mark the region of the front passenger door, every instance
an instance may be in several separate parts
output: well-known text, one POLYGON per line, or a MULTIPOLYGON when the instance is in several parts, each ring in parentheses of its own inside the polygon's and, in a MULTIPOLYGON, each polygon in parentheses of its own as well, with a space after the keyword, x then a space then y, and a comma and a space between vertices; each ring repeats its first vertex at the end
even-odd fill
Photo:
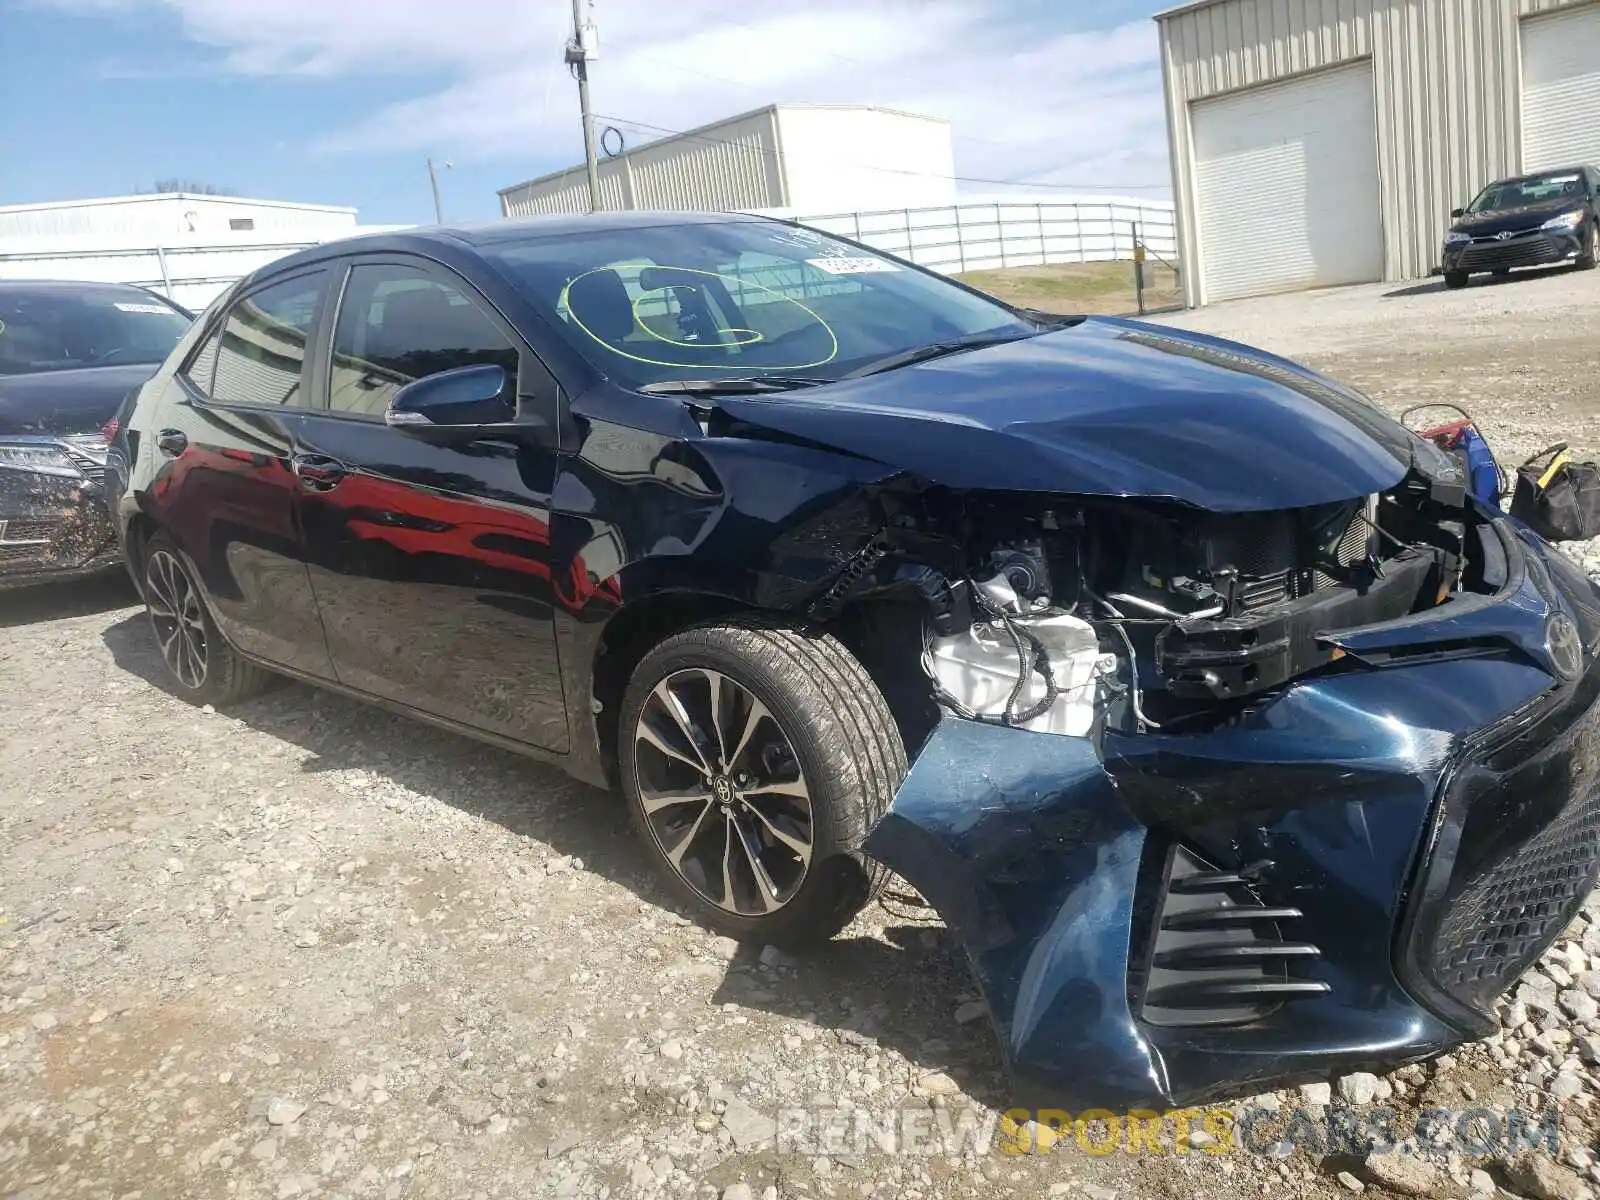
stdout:
POLYGON ((356 259, 344 280, 323 376, 323 405, 306 421, 306 452, 324 463, 323 478, 303 481, 300 501, 308 562, 337 678, 347 686, 510 739, 563 753, 569 745, 554 643, 548 528, 557 457, 553 436, 542 444, 538 430, 555 431, 556 383, 500 317, 465 281, 418 260, 356 259), (528 436, 450 445, 433 444, 385 425, 383 415, 400 386, 441 371, 478 363, 498 363, 517 383, 519 414, 527 422, 528 436))

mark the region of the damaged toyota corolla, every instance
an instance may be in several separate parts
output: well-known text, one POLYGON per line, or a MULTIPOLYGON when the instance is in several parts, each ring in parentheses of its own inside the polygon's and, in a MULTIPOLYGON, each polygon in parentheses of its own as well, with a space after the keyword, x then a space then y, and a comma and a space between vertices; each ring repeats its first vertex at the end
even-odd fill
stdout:
POLYGON ((1113 1107, 1185 1102, 1429 1056, 1493 1028, 1492 1003, 1574 917, 1600 863, 1600 591, 1533 533, 1472 496, 1460 464, 1349 390, 1292 363, 1224 341, 1125 320, 1060 318, 1015 310, 907 263, 815 231, 753 218, 617 214, 388 235, 323 246, 259 271, 218 302, 139 397, 118 438, 114 508, 175 691, 219 704, 259 686, 265 666, 560 763, 578 778, 621 787, 664 874, 703 920, 738 937, 793 944, 836 934, 894 871, 922 892, 970 954, 1021 1103, 1113 1107))

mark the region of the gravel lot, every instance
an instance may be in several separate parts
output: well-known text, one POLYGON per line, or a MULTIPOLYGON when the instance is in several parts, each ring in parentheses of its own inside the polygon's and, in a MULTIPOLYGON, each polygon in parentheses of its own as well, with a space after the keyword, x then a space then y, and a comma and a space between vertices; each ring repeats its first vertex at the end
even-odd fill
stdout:
MULTIPOLYGON (((507 754, 295 684, 225 714, 190 709, 161 690, 148 629, 125 584, 116 580, 0 595, 0 1189, 6 1197, 649 1197, 1218 1196, 1457 1195, 1510 1183, 1519 1195, 1572 1200, 1595 1180, 1595 1063, 1600 1057, 1600 928, 1580 920, 1507 1010, 1507 1032, 1433 1066, 1338 1082, 1334 1095, 1402 1106, 1561 1105, 1563 1162, 1395 1153, 1367 1163, 1315 1155, 1087 1155, 1074 1148, 1036 1156, 800 1152, 770 1142, 777 1109, 805 1104, 987 1115, 1004 1104, 997 1054, 960 957, 941 928, 915 907, 888 901, 804 964, 711 936, 667 908, 616 799, 507 754)), ((1467 404, 1507 462, 1569 436, 1590 456, 1600 453, 1594 389, 1600 276, 1565 273, 1447 294, 1440 285, 1357 289, 1225 306, 1171 320, 1261 344, 1347 378, 1392 408, 1437 398, 1467 404)), ((1290 1107, 1328 1102, 1325 1088, 1263 1100, 1290 1107)), ((1600 545, 1577 550, 1600 571, 1600 545)))

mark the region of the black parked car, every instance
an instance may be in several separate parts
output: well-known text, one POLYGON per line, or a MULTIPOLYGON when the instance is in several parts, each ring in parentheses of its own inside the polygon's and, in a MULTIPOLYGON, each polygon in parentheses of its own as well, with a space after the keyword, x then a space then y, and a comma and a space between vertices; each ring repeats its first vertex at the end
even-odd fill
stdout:
POLYGON ((104 428, 123 399, 156 370, 191 323, 191 315, 150 291, 131 286, 91 283, 0 281, 0 587, 72 577, 115 564, 118 547, 101 488, 107 450, 104 428))
POLYGON ((922 891, 969 948, 1024 1103, 1161 1105, 1431 1054, 1493 1027, 1492 1004, 1576 914, 1600 861, 1600 594, 1578 567, 1470 493, 1455 462, 1334 381, 1241 345, 1136 322, 1027 314, 857 244, 755 217, 619 214, 385 235, 326 245, 256 272, 218 304, 142 391, 118 439, 115 515, 175 692, 199 702, 237 701, 275 672, 336 689, 534 756, 626 793, 650 852, 693 911, 730 934, 786 944, 827 937, 849 921, 894 869, 922 891))
POLYGON ((1490 272, 1503 276, 1515 268, 1574 262, 1580 270, 1594 269, 1600 237, 1600 167, 1581 166, 1498 181, 1486 187, 1467 208, 1453 211, 1454 223, 1445 240, 1442 266, 1447 287, 1464 287, 1473 273, 1490 272))

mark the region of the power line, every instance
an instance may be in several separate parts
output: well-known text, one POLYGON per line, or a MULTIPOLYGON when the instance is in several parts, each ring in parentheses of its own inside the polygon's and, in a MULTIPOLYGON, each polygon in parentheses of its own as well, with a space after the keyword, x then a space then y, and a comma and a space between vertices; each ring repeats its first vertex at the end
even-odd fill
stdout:
MULTIPOLYGON (((833 160, 834 165, 913 177, 948 179, 959 182, 1009 187, 1026 187, 1050 190, 1073 191, 1099 191, 1115 193, 1134 191, 1165 190, 1170 184, 1113 185, 1103 184, 1073 184, 1023 180, 1007 180, 923 171, 833 160)), ((628 118, 596 114, 597 119, 630 126, 666 136, 682 137, 707 144, 729 146, 748 152, 754 150, 774 159, 778 158, 777 152, 765 147, 755 147, 697 133, 658 126, 628 118)))

